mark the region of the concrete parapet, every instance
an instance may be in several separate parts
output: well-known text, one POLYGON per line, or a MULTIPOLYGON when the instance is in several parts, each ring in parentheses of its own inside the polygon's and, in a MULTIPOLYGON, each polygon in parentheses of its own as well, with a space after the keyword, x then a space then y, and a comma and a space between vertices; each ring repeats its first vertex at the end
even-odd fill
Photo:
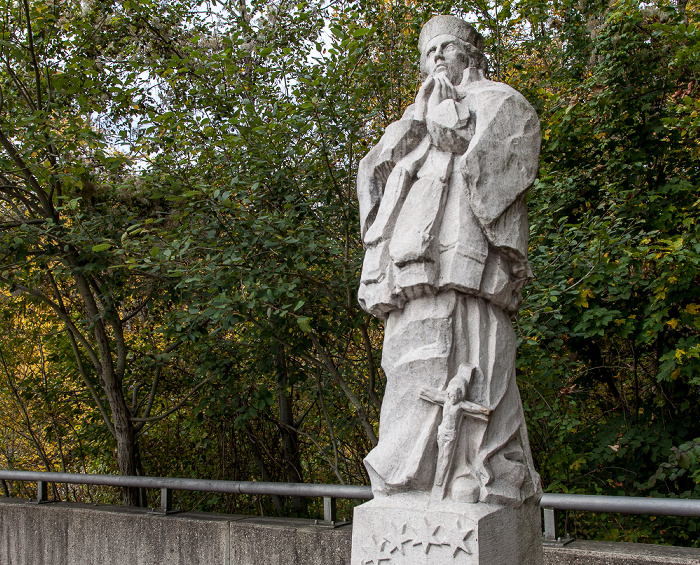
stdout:
POLYGON ((545 565, 700 565, 700 549, 647 544, 591 541, 575 541, 563 547, 544 546, 545 565))
POLYGON ((0 499, 0 565, 229 565, 230 524, 238 517, 199 513, 162 516, 146 509, 67 503, 31 504, 15 499, 0 499))
POLYGON ((350 561, 352 528, 350 524, 336 528, 315 525, 313 520, 274 518, 257 518, 244 519, 231 524, 230 535, 231 544, 230 565, 349 565, 350 561))
MULTIPOLYGON (((352 528, 348 525, 335 528, 316 526, 312 520, 285 519, 189 512, 164 515, 143 509, 69 503, 29 504, 21 500, 0 498, 0 565, 350 565, 352 528)), ((700 550, 662 546, 599 542, 575 542, 564 547, 544 547, 545 565, 700 565, 700 550)))

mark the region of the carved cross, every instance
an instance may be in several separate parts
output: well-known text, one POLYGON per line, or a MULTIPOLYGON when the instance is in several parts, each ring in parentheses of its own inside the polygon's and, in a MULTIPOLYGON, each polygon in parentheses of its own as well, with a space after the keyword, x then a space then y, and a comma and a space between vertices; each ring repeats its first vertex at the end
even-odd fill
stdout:
POLYGON ((487 421, 491 411, 484 406, 462 399, 462 389, 448 386, 448 390, 442 391, 437 389, 422 387, 419 392, 420 399, 442 406, 442 421, 438 429, 438 459, 435 480, 435 485, 439 487, 443 486, 448 471, 451 466, 463 416, 469 416, 483 421, 487 421))

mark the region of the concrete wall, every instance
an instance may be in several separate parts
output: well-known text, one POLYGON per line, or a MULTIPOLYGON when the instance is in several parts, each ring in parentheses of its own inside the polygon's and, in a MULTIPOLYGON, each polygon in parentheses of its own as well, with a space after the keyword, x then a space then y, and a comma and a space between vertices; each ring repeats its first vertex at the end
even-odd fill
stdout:
MULTIPOLYGON (((309 520, 283 519, 187 512, 164 516, 144 509, 66 503, 28 504, 21 500, 0 498, 0 565, 350 565, 351 526, 347 525, 336 529, 316 526, 309 520)), ((575 542, 563 548, 545 547, 545 565, 700 565, 700 550, 647 545, 594 542, 575 542)))

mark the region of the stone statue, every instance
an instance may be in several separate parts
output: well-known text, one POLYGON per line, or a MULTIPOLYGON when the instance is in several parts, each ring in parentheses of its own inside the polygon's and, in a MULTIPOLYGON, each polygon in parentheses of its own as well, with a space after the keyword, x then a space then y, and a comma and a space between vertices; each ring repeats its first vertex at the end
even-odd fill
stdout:
MULTIPOLYGON (((470 24, 451 16, 436 16, 423 27, 419 40, 423 81, 414 102, 400 120, 388 126, 381 140, 360 162, 357 187, 365 255, 358 298, 365 311, 386 320, 382 364, 388 379, 380 417, 379 442, 365 460, 376 499, 356 510, 355 529, 361 532, 380 508, 399 518, 393 527, 411 533, 411 509, 419 507, 425 523, 434 512, 452 508, 456 516, 469 516, 475 533, 488 514, 507 507, 521 518, 528 513, 534 515, 541 491, 531 454, 515 373, 516 338, 511 321, 520 306, 522 288, 530 278, 526 192, 537 174, 541 136, 538 115, 524 97, 507 85, 486 79, 487 61, 483 53, 483 39, 470 24)), ((468 527, 458 517, 448 537, 462 545, 449 544, 455 563, 460 555, 470 555, 464 563, 492 563, 467 549, 468 527)), ((431 534, 434 541, 410 542, 423 548, 424 560, 406 560, 405 553, 378 543, 388 562, 439 563, 426 556, 439 554, 440 540, 431 534)), ((532 554, 514 552, 512 560, 493 562, 523 565, 541 562, 541 550, 532 554)), ((353 565, 380 562, 359 548, 353 544, 353 565)), ((526 523, 515 537, 540 538, 526 523)), ((365 548, 373 526, 362 535, 365 548)))

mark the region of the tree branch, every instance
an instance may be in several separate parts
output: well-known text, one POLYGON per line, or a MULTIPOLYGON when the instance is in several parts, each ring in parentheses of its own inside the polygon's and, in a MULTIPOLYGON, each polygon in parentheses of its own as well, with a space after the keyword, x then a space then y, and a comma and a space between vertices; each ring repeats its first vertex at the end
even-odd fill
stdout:
MULTIPOLYGON (((96 389, 88 375, 82 362, 79 349, 75 337, 70 329, 66 325, 71 346, 79 373, 84 383, 91 395, 99 410, 104 422, 110 433, 116 439, 114 426, 104 405, 96 389)), ((66 308, 54 277, 51 272, 47 268, 47 274, 54 292, 58 305, 65 312, 66 308)))
POLYGON ((345 484, 339 472, 338 450, 337 443, 333 429, 333 425, 325 405, 323 398, 323 389, 321 385, 320 370, 317 374, 317 393, 322 411, 328 430, 334 454, 334 463, 333 468, 342 485, 345 484))
MULTIPOLYGON (((371 443, 376 446, 379 441, 370 423, 365 410, 360 401, 343 378, 330 357, 313 333, 308 334, 316 350, 323 360, 317 359, 307 354, 295 351, 294 355, 311 364, 324 370, 329 371, 355 409, 357 415, 371 443)), ((267 328, 248 314, 244 314, 245 318, 251 323, 263 331, 269 331, 269 328, 267 328)), ((275 335, 271 333, 271 338, 289 349, 293 349, 289 343, 275 335)))
POLYGON ((0 231, 2 231, 22 226, 23 225, 34 225, 46 223, 46 219, 35 219, 31 220, 8 222, 0 222, 0 231))
POLYGON ((29 95, 28 91, 22 82, 17 76, 12 69, 10 65, 9 59, 5 59, 6 66, 8 71, 8 73, 17 86, 20 93, 25 100, 32 111, 36 111, 37 108, 34 102, 29 95))
POLYGON ((0 143, 11 158, 19 168, 22 175, 34 191, 41 204, 44 209, 44 212, 47 217, 55 218, 54 209, 40 185, 22 158, 17 151, 14 146, 0 129, 0 143))
MULTIPOLYGON (((143 417, 148 418, 154 402, 157 387, 162 369, 162 366, 159 366, 156 371, 149 395, 146 407, 144 411, 143 417)), ((173 351, 182 344, 184 340, 180 339, 163 350, 161 355, 169 353, 173 351)), ((136 431, 139 432, 145 424, 143 421, 141 424, 135 427, 136 431)))
POLYGON ((80 331, 77 328, 66 312, 61 309, 59 305, 54 302, 48 297, 37 290, 28 288, 0 275, 0 282, 5 284, 32 296, 39 299, 53 309, 56 314, 85 349, 94 365, 97 372, 100 373, 102 368, 100 362, 92 348, 80 331))
POLYGON ((32 65, 34 70, 36 83, 37 103, 39 109, 43 109, 43 97, 41 89, 41 74, 38 63, 34 46, 33 35, 29 10, 28 0, 23 0, 26 19, 29 50, 32 58, 32 65))
POLYGON ((312 332, 309 336, 316 350, 324 361, 325 367, 331 374, 355 408, 358 417, 369 439, 373 446, 378 445, 378 439, 370 423, 366 412, 359 399, 353 392, 348 384, 342 377, 336 366, 325 349, 321 345, 318 339, 312 332))
POLYGON ((186 401, 199 389, 206 384, 212 381, 216 376, 212 376, 197 384, 180 402, 165 412, 157 416, 138 418, 130 418, 132 422, 141 422, 143 423, 157 421, 162 419, 173 413, 183 406, 186 401))
POLYGON ((40 457, 46 468, 50 473, 54 470, 42 445, 35 433, 33 429, 26 404, 22 400, 16 387, 16 384, 13 379, 6 364, 2 351, 0 351, 0 361, 7 379, 16 401, 20 406, 27 429, 40 457))

